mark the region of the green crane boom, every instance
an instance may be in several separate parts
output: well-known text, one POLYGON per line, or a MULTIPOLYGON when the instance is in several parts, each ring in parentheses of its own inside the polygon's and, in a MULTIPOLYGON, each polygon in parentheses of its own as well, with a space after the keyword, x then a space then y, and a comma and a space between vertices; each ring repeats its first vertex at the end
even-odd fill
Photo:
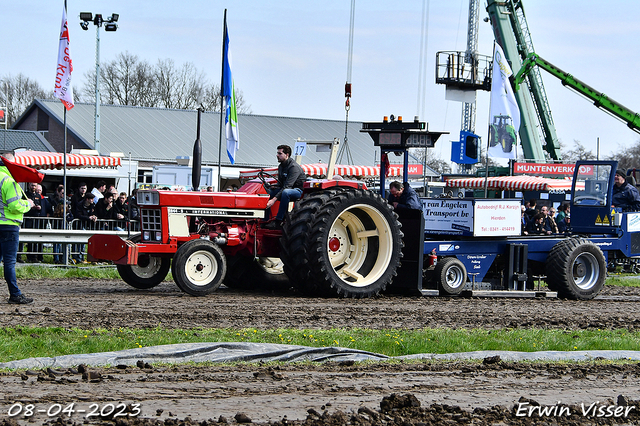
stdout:
POLYGON ((550 63, 535 53, 530 53, 522 64, 522 66, 514 78, 515 88, 516 92, 520 89, 520 85, 525 81, 527 75, 537 66, 548 72, 559 79, 563 85, 569 87, 593 102, 595 106, 607 112, 626 123, 629 128, 640 134, 640 115, 634 112, 617 102, 609 98, 604 94, 596 90, 550 63))

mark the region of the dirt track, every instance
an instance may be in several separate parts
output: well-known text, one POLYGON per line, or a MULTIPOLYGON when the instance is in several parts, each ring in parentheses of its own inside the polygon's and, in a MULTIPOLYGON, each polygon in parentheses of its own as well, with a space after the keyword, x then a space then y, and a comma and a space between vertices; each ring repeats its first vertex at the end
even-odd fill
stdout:
MULTIPOLYGON (((80 371, 9 373, 1 377, 0 419, 6 418, 14 403, 31 404, 44 411, 29 420, 17 415, 25 425, 56 420, 45 413, 75 402, 77 409, 96 403, 99 409, 120 403, 140 403, 140 415, 117 419, 142 424, 141 417, 168 422, 190 416, 195 422, 224 417, 231 423, 244 420, 234 415, 242 412, 255 423, 299 419, 309 424, 418 424, 529 424, 536 419, 542 424, 595 424, 597 420, 581 412, 597 401, 606 407, 619 401, 635 407, 622 419, 630 424, 640 423, 640 365, 614 366, 601 364, 549 366, 495 362, 484 365, 459 362, 439 364, 429 363, 390 365, 327 364, 313 367, 289 365, 273 369, 259 365, 159 368, 148 365, 141 368, 91 370, 85 381, 80 371), (571 415, 518 416, 514 408, 522 397, 545 405, 566 404, 571 415), (412 396, 389 400, 381 401, 392 394, 412 396)), ((398 328, 446 327, 469 328, 554 328, 558 329, 639 328, 640 290, 606 286, 600 299, 587 302, 541 299, 465 299, 386 296, 369 300, 321 299, 269 294, 240 293, 224 289, 209 297, 195 298, 181 293, 173 283, 165 283, 150 291, 137 291, 118 281, 74 280, 68 281, 20 282, 23 291, 37 300, 32 306, 0 305, 0 326, 108 327, 151 327, 182 328, 201 327, 268 328, 287 327, 311 329, 337 327, 398 328)), ((77 412, 70 419, 78 424, 94 419, 77 412)), ((522 400, 522 408, 536 404, 522 400)))

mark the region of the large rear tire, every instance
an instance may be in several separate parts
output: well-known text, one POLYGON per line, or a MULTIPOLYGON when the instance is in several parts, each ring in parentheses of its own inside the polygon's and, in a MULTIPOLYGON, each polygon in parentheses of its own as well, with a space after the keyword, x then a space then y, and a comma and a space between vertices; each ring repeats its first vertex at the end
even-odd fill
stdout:
POLYGON ((194 296, 203 296, 211 293, 218 289, 222 283, 227 269, 225 256, 221 249, 215 244, 208 240, 201 239, 197 239, 186 242, 178 249, 174 258, 172 272, 174 280, 180 289, 185 292, 194 296))
POLYGON ((598 246, 585 238, 571 238, 557 243, 549 253, 546 264, 548 288, 557 291, 560 297, 576 300, 587 300, 595 298, 605 284, 607 266, 604 255, 598 246))
POLYGON ((440 260, 435 267, 435 275, 438 282, 438 288, 441 295, 449 295, 447 296, 459 295, 463 290, 467 280, 467 272, 463 263, 458 259, 454 257, 448 257, 440 260))
POLYGON ((292 210, 290 225, 285 227, 281 245, 287 255, 283 256, 287 274, 289 270, 295 271, 295 278, 302 288, 319 295, 337 295, 360 298, 373 296, 384 290, 392 281, 402 257, 402 237, 401 226, 391 206, 377 194, 370 191, 351 189, 335 192, 321 192, 309 194, 307 206, 315 206, 311 209, 292 210), (298 215, 302 210, 306 226, 301 226, 302 219, 298 215), (294 241, 298 247, 288 247, 294 241))

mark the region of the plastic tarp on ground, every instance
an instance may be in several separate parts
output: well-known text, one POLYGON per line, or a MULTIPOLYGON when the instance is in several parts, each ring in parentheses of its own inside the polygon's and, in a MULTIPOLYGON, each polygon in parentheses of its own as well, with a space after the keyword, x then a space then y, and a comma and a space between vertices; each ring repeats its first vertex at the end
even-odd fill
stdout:
POLYGON ((212 342, 206 343, 178 344, 148 347, 111 352, 32 358, 0 363, 0 369, 67 368, 83 364, 93 366, 120 365, 135 365, 140 360, 151 363, 221 362, 268 362, 272 361, 287 362, 312 361, 316 362, 335 361, 382 361, 390 359, 423 359, 444 360, 481 359, 498 355, 506 361, 542 360, 547 361, 588 361, 600 358, 613 360, 620 359, 640 361, 640 351, 573 351, 567 352, 553 351, 531 352, 497 351, 483 351, 445 354, 420 354, 398 357, 391 357, 369 352, 337 347, 318 348, 283 344, 265 344, 241 342, 220 343, 212 342))

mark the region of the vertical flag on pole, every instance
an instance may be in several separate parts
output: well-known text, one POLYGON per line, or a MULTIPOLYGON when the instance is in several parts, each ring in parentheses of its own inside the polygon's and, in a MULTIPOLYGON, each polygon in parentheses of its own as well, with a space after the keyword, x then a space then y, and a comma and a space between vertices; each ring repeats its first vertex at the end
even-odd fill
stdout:
POLYGON ((231 164, 235 163, 236 152, 239 148, 238 126, 235 89, 230 66, 231 61, 229 49, 229 42, 228 31, 225 13, 224 32, 223 59, 223 67, 221 88, 223 101, 223 111, 225 115, 225 131, 227 143, 227 151, 231 164))
POLYGON ((516 159, 516 152, 515 148, 517 140, 517 135, 520 125, 520 112, 509 79, 512 74, 512 71, 500 46, 496 43, 495 48, 491 89, 489 122, 489 142, 488 155, 492 157, 516 159))
POLYGON ((71 83, 71 75, 73 68, 69 47, 69 36, 66 12, 66 3, 63 10, 59 42, 59 46, 58 61, 56 75, 54 95, 62 101, 67 111, 72 109, 74 105, 73 95, 73 91, 71 83))

